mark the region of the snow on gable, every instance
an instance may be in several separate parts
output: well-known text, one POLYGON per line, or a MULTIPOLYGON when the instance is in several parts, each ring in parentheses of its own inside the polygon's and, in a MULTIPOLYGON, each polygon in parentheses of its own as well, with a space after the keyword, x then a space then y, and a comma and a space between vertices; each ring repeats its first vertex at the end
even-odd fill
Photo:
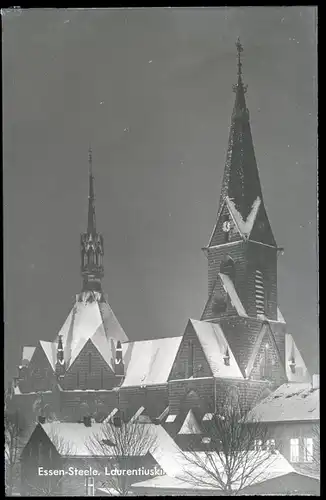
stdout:
POLYGON ((227 341, 220 325, 204 321, 190 320, 196 333, 212 372, 215 377, 244 378, 227 341), (225 364, 224 357, 228 350, 229 357, 229 364, 225 364))
POLYGON ((311 383, 287 383, 282 385, 271 394, 257 404, 248 414, 248 419, 257 420, 264 422, 308 421, 311 420, 319 420, 319 389, 313 389, 311 383))
POLYGON ((122 387, 135 386, 141 386, 166 383, 168 379, 170 372, 181 342, 182 336, 177 337, 171 337, 141 341, 131 342, 122 344, 123 352, 123 357, 125 365, 125 376, 122 387))
POLYGON ((190 435, 196 434, 200 434, 202 433, 198 423, 192 410, 190 409, 188 412, 180 430, 179 430, 178 434, 192 434, 190 435))
POLYGON ((238 295, 232 282, 232 281, 228 275, 221 273, 219 273, 219 277, 220 277, 224 288, 226 292, 229 296, 232 304, 235 308, 240 317, 247 317, 246 311, 245 310, 238 295))
POLYGON ((298 348, 297 347, 291 334, 285 334, 285 354, 286 374, 289 382, 307 382, 311 380, 308 370, 298 348))
POLYGON ((22 362, 25 361, 30 362, 31 359, 34 352, 36 348, 37 347, 25 346, 23 347, 22 358, 22 362))
POLYGON ((239 231, 245 238, 249 238, 252 229, 261 203, 260 197, 257 197, 253 203, 251 211, 248 216, 246 220, 244 221, 242 216, 235 206, 234 202, 226 195, 226 202, 236 225, 238 227, 239 231))
POLYGON ((281 323, 286 323, 286 322, 279 308, 277 306, 277 321, 281 323))
POLYGON ((128 341, 128 337, 121 326, 112 310, 108 302, 99 302, 99 308, 101 313, 102 319, 106 334, 107 338, 112 338, 116 341, 120 340, 122 342, 128 341))
POLYGON ((52 342, 40 341, 40 345, 46 356, 53 370, 55 370, 56 359, 57 349, 57 344, 54 342, 52 342))

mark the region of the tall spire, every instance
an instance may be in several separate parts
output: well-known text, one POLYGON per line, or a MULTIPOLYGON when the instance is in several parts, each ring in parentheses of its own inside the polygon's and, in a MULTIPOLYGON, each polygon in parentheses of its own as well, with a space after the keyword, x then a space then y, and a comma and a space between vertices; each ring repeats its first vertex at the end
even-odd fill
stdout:
POLYGON ((92 150, 90 145, 88 153, 89 169, 89 185, 88 208, 88 221, 87 232, 90 234, 96 234, 96 227, 95 206, 94 183, 93 171, 92 164, 92 150))
POLYGON ((242 59, 243 47, 238 38, 236 45, 237 53, 237 71, 238 79, 237 84, 233 85, 233 90, 236 95, 231 124, 228 149, 223 181, 220 204, 220 210, 226 196, 233 201, 237 209, 245 220, 250 212, 254 202, 258 197, 262 200, 262 194, 257 165, 255 155, 249 120, 249 112, 246 106, 245 96, 247 88, 242 79, 242 59))
POLYGON ((89 185, 88 208, 88 213, 87 232, 81 235, 81 270, 83 278, 83 291, 90 290, 97 291, 101 291, 101 279, 104 275, 103 264, 103 238, 101 234, 97 233, 96 228, 95 206, 94 181, 92 159, 92 150, 89 146, 88 156, 89 170, 89 185))

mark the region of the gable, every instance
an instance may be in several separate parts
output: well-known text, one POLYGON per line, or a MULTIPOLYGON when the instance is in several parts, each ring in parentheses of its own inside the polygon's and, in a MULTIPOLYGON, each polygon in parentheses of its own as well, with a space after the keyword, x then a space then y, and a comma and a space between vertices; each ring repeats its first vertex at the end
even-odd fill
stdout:
POLYGON ((224 201, 223 207, 218 217, 209 241, 209 247, 224 244, 230 242, 240 241, 242 238, 239 232, 238 227, 235 222, 232 214, 226 202, 224 201))
POLYGON ((93 384, 94 388, 98 388, 99 381, 107 377, 111 378, 115 377, 113 371, 108 364, 90 338, 82 348, 73 363, 70 365, 63 378, 63 387, 67 384, 71 385, 75 388, 86 389, 90 389, 93 384))
POLYGON ((274 335, 268 323, 264 323, 253 347, 251 355, 245 371, 247 376, 256 379, 264 379, 273 380, 280 384, 285 376, 284 368, 274 335))
POLYGON ((194 414, 191 408, 188 412, 186 417, 178 433, 180 435, 191 434, 189 435, 198 434, 202 434, 202 432, 194 414))
POLYGON ((191 377, 195 378, 198 377, 208 377, 212 376, 212 372, 210 368, 199 340, 190 320, 189 320, 187 325, 176 357, 168 380, 179 379, 183 379, 191 377), (191 375, 191 368, 190 366, 191 358, 192 356, 193 375, 191 375), (191 355, 190 349, 193 350, 191 355))
POLYGON ((259 209, 257 216, 250 234, 250 239, 255 241, 274 246, 277 246, 273 235, 268 217, 264 205, 262 204, 259 209))

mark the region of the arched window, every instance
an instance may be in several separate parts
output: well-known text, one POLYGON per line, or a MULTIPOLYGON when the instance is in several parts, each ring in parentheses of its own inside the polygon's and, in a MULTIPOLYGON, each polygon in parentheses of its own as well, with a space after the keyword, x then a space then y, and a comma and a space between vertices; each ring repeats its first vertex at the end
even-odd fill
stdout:
POLYGON ((79 388, 80 381, 79 380, 79 371, 77 371, 76 376, 76 387, 79 388))
POLYGON ((194 374, 194 345, 192 341, 190 341, 188 345, 188 368, 187 372, 188 370, 187 376, 188 374, 188 378, 193 376, 194 374))
POLYGON ((103 381, 104 379, 103 374, 103 370, 101 367, 101 375, 100 384, 100 388, 103 389, 103 381))
POLYGON ((226 256, 221 263, 220 267, 220 271, 221 273, 229 276, 233 283, 235 283, 236 272, 235 268, 235 264, 233 260, 230 256, 226 256))
POLYGON ((92 354, 90 353, 88 353, 88 372, 91 373, 92 371, 92 354))

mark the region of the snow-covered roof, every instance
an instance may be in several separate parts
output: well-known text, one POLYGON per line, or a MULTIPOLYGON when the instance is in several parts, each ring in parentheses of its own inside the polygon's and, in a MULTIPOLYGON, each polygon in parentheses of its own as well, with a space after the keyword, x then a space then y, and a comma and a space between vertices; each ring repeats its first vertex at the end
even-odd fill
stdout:
POLYGON ((239 297, 236 291, 233 283, 229 276, 225 274, 221 273, 218 274, 221 279, 224 288, 231 300, 232 304, 235 308, 240 317, 247 317, 247 314, 239 297))
MULTIPOLYGON (((58 452, 63 455, 76 456, 94 456, 93 448, 90 443, 92 439, 108 438, 105 432, 105 424, 99 423, 93 423, 89 428, 82 423, 56 422, 50 422, 43 424, 39 424, 46 433, 53 444, 58 448, 58 442, 59 446, 58 452)), ((138 424, 147 427, 148 437, 153 436, 153 439, 146 439, 146 446, 141 450, 141 454, 146 455, 149 451, 162 468, 162 464, 166 465, 166 460, 165 456, 171 456, 171 454, 178 454, 180 450, 174 441, 161 425, 149 424, 138 424)), ((98 451, 98 455, 110 455, 110 448, 108 447, 105 452, 99 446, 98 451)), ((140 452, 137 447, 137 454, 140 452)), ((133 424, 136 428, 137 424, 133 424)))
POLYGON ((245 221, 239 211, 237 210, 233 201, 226 195, 225 199, 231 215, 241 235, 247 238, 249 237, 256 219, 257 215, 261 202, 259 195, 253 203, 251 210, 245 221))
POLYGON ((187 414, 185 419, 178 433, 179 434, 192 434, 190 435, 196 434, 200 434, 202 433, 199 425, 192 410, 190 409, 187 414))
POLYGON ((281 386, 271 394, 257 404, 249 413, 249 419, 258 420, 264 422, 306 421, 319 419, 319 389, 312 389, 311 383, 286 383, 281 386))
POLYGON ((289 382, 310 382, 311 378, 304 361, 299 351, 291 334, 285 334, 285 354, 286 374, 289 382), (295 363, 294 371, 291 370, 291 363, 293 359, 295 363))
POLYGON ((177 337, 171 337, 148 340, 143 341, 129 342, 122 345, 123 351, 123 359, 125 366, 125 376, 122 387, 162 384, 167 382, 170 372, 181 342, 182 336, 177 337))
POLYGON ((109 305, 104 295, 97 292, 84 292, 77 296, 75 304, 60 331, 58 335, 62 335, 62 339, 64 348, 64 355, 67 365, 71 366, 85 344, 90 339, 98 350, 109 366, 113 367, 114 353, 115 345, 118 340, 122 342, 129 340, 126 335, 109 305))
POLYGON ((243 378, 243 376, 220 325, 204 321, 193 320, 191 319, 190 321, 196 333, 210 367, 214 376, 218 377, 243 378), (228 349, 229 356, 229 365, 224 364, 224 357, 228 349))
POLYGON ((57 344, 54 342, 40 341, 41 348, 42 348, 53 370, 55 369, 56 360, 57 348, 57 344))
MULTIPOLYGON (((139 488, 182 489, 196 490, 209 489, 218 489, 216 480, 214 480, 214 474, 216 478, 216 472, 211 475, 202 468, 197 467, 194 463, 189 462, 187 458, 188 452, 184 452, 178 454, 174 464, 174 469, 172 470, 164 476, 158 476, 148 480, 135 483, 132 486, 135 491, 139 488), (190 481, 189 474, 194 478, 199 478, 198 483, 190 481), (200 480, 204 480, 206 485, 200 484, 200 480)), ((261 464, 256 467, 250 480, 250 485, 262 483, 264 481, 294 473, 295 469, 291 465, 278 451, 266 457, 265 461, 264 457, 258 458, 255 452, 249 452, 246 458, 247 463, 253 463, 252 459, 261 464), (252 458, 249 457, 252 453, 252 458)), ((194 457, 198 457, 201 463, 207 459, 207 471, 211 466, 213 470, 218 470, 223 480, 223 475, 226 479, 222 462, 216 452, 212 452, 208 458, 208 452, 198 452, 194 455, 191 455, 192 462, 194 457), (214 466, 210 465, 213 461, 214 466)), ((239 486, 235 480, 234 489, 239 486)), ((240 469, 237 472, 240 478, 241 472, 240 469)), ((262 455, 268 453, 262 451, 262 455)))
POLYGON ((24 346, 23 349, 22 356, 22 360, 30 361, 34 352, 36 348, 37 347, 28 346, 24 346))

